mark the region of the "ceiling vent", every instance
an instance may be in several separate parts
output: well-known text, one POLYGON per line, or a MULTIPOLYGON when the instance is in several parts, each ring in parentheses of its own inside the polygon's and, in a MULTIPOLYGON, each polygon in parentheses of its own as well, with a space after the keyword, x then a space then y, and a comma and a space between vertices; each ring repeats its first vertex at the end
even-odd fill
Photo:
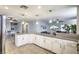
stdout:
POLYGON ((20 8, 27 9, 28 7, 29 6, 21 5, 20 8))
POLYGON ((52 10, 49 10, 49 12, 52 12, 52 10))
POLYGON ((37 13, 35 16, 39 16, 37 13))

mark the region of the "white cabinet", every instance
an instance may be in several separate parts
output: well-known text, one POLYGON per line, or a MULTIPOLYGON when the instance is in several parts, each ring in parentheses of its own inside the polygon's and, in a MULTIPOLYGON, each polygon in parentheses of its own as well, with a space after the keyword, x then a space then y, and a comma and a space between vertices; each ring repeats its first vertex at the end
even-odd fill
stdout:
POLYGON ((24 39, 22 35, 18 36, 17 34, 15 37, 15 45, 18 47, 23 44, 23 39, 24 39))
POLYGON ((53 37, 52 44, 51 42, 52 46, 51 51, 56 53, 60 53, 58 54, 62 53, 61 42, 58 40, 54 38, 53 37))
POLYGON ((52 45, 51 44, 51 38, 45 37, 44 40, 44 48, 49 49, 47 50, 51 50, 52 45))
POLYGON ((28 44, 33 43, 33 39, 35 39, 35 37, 29 34, 28 35, 26 34, 22 35, 15 35, 15 44, 17 47, 21 46, 25 44, 28 44))
POLYGON ((49 42, 51 42, 49 38, 50 37, 46 37, 37 35, 35 40, 35 44, 36 44, 43 48, 50 50, 51 48, 51 43, 49 42))
POLYGON ((47 37, 39 35, 27 34, 23 34, 25 35, 15 35, 15 43, 17 47, 21 46, 25 44, 28 44, 33 43, 41 47, 49 50, 55 53, 60 54, 66 54, 67 52, 67 54, 71 53, 69 54, 76 53, 77 53, 77 42, 67 40, 55 38, 47 37))
POLYGON ((51 51, 56 53, 59 54, 67 54, 65 53, 69 54, 73 54, 77 53, 77 42, 66 40, 54 38, 53 37, 51 41, 51 45, 50 48, 51 46, 51 51))
POLYGON ((76 54, 77 52, 77 43, 72 41, 64 40, 65 46, 65 48, 63 52, 65 54, 76 54))
POLYGON ((31 37, 31 35, 25 35, 24 34, 23 39, 24 37, 23 42, 27 44, 32 42, 30 41, 32 40, 31 37))
POLYGON ((41 47, 45 46, 44 45, 44 37, 42 36, 38 36, 40 35, 36 36, 36 42, 35 43, 41 47))
POLYGON ((38 36, 36 35, 35 39, 33 41, 34 44, 39 45, 41 44, 39 43, 40 41, 38 36))
POLYGON ((26 44, 29 43, 33 43, 33 42, 35 38, 35 36, 31 34, 26 35, 23 37, 27 37, 25 39, 26 42, 27 40, 26 44))
POLYGON ((61 45, 62 41, 62 39, 60 42, 60 39, 52 38, 41 36, 37 35, 39 36, 36 36, 36 40, 35 44, 39 45, 39 46, 49 50, 56 53, 62 53, 63 50, 62 49, 63 45, 61 45))

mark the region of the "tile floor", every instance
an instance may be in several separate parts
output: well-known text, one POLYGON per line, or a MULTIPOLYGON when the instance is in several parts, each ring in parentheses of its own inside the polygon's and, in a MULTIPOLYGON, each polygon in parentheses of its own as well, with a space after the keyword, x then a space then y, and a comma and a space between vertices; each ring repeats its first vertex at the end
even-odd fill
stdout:
POLYGON ((16 47, 14 43, 14 40, 10 39, 6 39, 5 44, 5 54, 52 54, 52 52, 50 52, 44 49, 37 46, 38 45, 31 44, 27 44, 23 46, 19 47, 16 47))

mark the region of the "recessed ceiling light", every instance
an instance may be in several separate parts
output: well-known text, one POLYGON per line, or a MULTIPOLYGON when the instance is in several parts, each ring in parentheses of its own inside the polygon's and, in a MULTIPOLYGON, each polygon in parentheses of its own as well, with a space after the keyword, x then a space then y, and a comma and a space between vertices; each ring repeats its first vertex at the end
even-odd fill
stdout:
POLYGON ((3 7, 6 9, 8 9, 8 7, 3 7))
POLYGON ((36 21, 36 24, 38 24, 40 23, 36 21))
POLYGON ((49 20, 49 23, 52 23, 52 20, 49 20))
POLYGON ((42 6, 38 6, 38 9, 42 8, 40 7, 42 6))
POLYGON ((24 24, 24 22, 21 23, 24 24))
POLYGON ((28 13, 25 13, 25 15, 28 15, 28 13))

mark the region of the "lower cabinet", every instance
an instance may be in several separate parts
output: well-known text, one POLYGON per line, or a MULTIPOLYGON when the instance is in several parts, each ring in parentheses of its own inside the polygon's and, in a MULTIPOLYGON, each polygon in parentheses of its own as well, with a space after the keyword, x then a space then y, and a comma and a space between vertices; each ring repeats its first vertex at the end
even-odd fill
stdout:
POLYGON ((23 44, 20 43, 22 43, 22 39, 23 39, 21 34, 20 36, 20 38, 17 34, 15 37, 15 45, 18 47, 23 44))
POLYGON ((36 36, 34 43, 35 44, 39 46, 40 46, 40 43, 41 37, 37 35, 36 36))
POLYGON ((52 50, 51 48, 52 52, 58 53, 58 54, 62 53, 61 42, 60 41, 56 39, 57 40, 53 39, 51 45, 52 43, 52 50))
POLYGON ((55 37, 52 41, 51 45, 52 45, 51 51, 56 53, 59 54, 77 54, 77 43, 73 41, 64 40, 60 39, 55 39, 55 37))
POLYGON ((23 35, 16 35, 15 38, 15 44, 17 47, 21 46, 25 44, 33 43, 33 39, 34 39, 36 38, 31 35, 27 35, 25 34, 23 35))
POLYGON ((17 47, 18 45, 18 47, 25 44, 33 43, 41 47, 49 50, 55 53, 60 54, 67 54, 65 53, 70 54, 78 53, 77 52, 77 42, 66 40, 56 38, 52 38, 38 35, 35 35, 31 34, 33 35, 27 34, 29 35, 19 35, 18 37, 18 34, 15 38, 15 43, 17 47))
POLYGON ((52 44, 51 43, 51 39, 47 37, 44 39, 44 48, 45 48, 51 51, 52 44))
POLYGON ((41 47, 49 50, 55 53, 60 54, 66 54, 67 53, 68 54, 77 53, 77 45, 76 47, 77 43, 73 41, 70 41, 61 39, 53 38, 41 36, 37 35, 39 36, 36 36, 36 39, 35 44, 39 45, 41 47))
POLYGON ((59 39, 46 37, 42 36, 37 36, 36 39, 36 44, 43 48, 44 48, 53 52, 58 53, 63 53, 62 47, 61 42, 62 44, 62 40, 60 41, 59 39))
POLYGON ((65 42, 65 47, 63 53, 66 54, 77 54, 77 43, 72 41, 65 41, 64 44, 65 42))

